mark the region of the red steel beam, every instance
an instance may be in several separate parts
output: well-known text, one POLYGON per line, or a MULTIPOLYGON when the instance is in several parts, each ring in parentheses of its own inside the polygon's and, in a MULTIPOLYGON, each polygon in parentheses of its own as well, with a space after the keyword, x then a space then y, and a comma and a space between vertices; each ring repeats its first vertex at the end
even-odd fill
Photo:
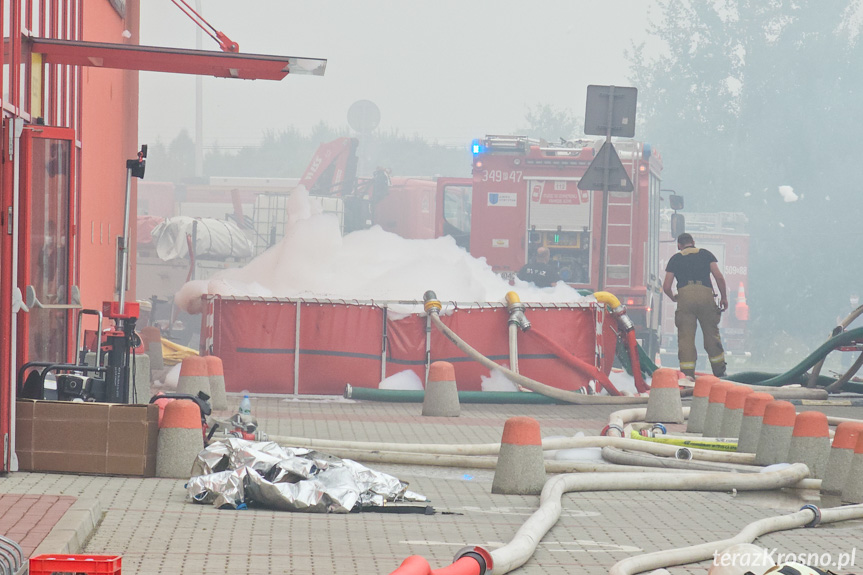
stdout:
POLYGON ((327 60, 323 59, 265 55, 244 54, 198 50, 37 38, 30 39, 32 52, 41 53, 46 63, 134 70, 214 76, 227 78, 280 80, 290 73, 323 76, 325 71, 327 60))

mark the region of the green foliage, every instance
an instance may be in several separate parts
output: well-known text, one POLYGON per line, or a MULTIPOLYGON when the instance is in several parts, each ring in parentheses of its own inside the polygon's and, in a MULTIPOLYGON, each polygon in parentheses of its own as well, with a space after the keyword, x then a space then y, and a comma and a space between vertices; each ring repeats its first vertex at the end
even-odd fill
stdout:
POLYGON ((528 125, 525 129, 526 135, 536 138, 541 138, 556 143, 561 139, 570 140, 581 134, 582 130, 582 124, 580 120, 572 115, 570 111, 558 109, 548 104, 540 104, 528 109, 525 115, 525 119, 528 125))
MULTIPOLYGON (((321 121, 306 135, 292 127, 280 132, 269 131, 264 133, 260 145, 243 147, 235 151, 224 150, 217 145, 204 154, 204 177, 217 176, 244 177, 301 177, 319 145, 350 134, 347 129, 335 129, 321 121)), ((394 131, 387 133, 375 132, 361 139, 358 151, 359 161, 358 170, 360 177, 368 177, 378 166, 390 169, 393 176, 469 176, 471 167, 471 159, 467 144, 462 148, 450 148, 429 142, 417 136, 409 137, 394 131)), ((167 146, 159 142, 151 146, 147 178, 155 181, 187 182, 194 179, 194 144, 185 129, 167 146)))
POLYGON ((863 50, 849 15, 859 11, 860 2, 826 2, 815 0, 721 0, 715 3, 692 0, 661 0, 659 18, 649 26, 649 33, 665 45, 661 57, 648 59, 642 45, 629 50, 632 83, 639 88, 639 118, 646 138, 661 150, 665 162, 664 185, 686 195, 687 211, 743 211, 751 222, 750 291, 752 339, 768 348, 772 333, 805 333, 810 343, 826 338, 840 303, 860 284, 863 256, 853 245, 861 243, 861 183, 856 167, 860 151, 859 127, 863 124, 863 70, 859 65, 863 50), (779 186, 792 186, 799 200, 787 203, 779 193, 779 186))

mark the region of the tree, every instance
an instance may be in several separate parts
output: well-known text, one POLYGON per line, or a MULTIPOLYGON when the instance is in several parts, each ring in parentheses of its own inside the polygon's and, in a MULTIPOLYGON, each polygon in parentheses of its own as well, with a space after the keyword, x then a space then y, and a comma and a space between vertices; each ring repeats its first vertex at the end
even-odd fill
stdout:
POLYGON ((859 285, 863 260, 858 250, 836 247, 863 240, 859 222, 861 185, 854 169, 860 152, 858 128, 863 122, 863 110, 858 103, 863 95, 863 77, 858 64, 863 48, 849 25, 849 12, 859 9, 859 2, 819 2, 815 0, 727 0, 707 3, 694 0, 661 0, 659 19, 649 25, 649 33, 664 42, 666 48, 660 58, 646 59, 641 45, 629 50, 633 84, 639 87, 639 115, 647 138, 663 152, 665 185, 685 194, 690 211, 742 211, 749 215, 753 247, 750 256, 750 300, 754 338, 767 343, 776 332, 805 333, 812 344, 824 338, 834 320, 836 303, 846 299, 851 286, 859 285), (779 194, 779 186, 792 186, 799 200, 790 203, 779 194))
MULTIPOLYGON (((217 145, 204 156, 204 176, 300 178, 319 145, 351 134, 347 128, 334 128, 321 122, 306 136, 294 127, 278 132, 266 131, 259 145, 245 146, 237 150, 226 150, 217 145)), ((418 136, 406 136, 392 130, 391 132, 374 132, 361 138, 358 152, 359 158, 358 173, 359 177, 369 177, 378 166, 391 170, 392 175, 429 177, 441 175, 452 176, 469 176, 471 168, 471 157, 467 146, 460 148, 445 147, 425 140, 418 136)), ((194 144, 184 129, 167 147, 159 141, 150 147, 150 158, 148 162, 148 179, 183 183, 194 177, 194 144)))
POLYGON ((548 104, 540 104, 528 109, 525 116, 528 125, 526 130, 529 137, 541 138, 551 142, 557 142, 561 139, 568 140, 575 138, 582 132, 582 125, 579 119, 573 116, 569 111, 558 109, 548 104))
POLYGON ((159 141, 148 147, 147 174, 148 179, 180 182, 195 176, 195 148, 194 143, 187 130, 183 130, 166 146, 159 141))

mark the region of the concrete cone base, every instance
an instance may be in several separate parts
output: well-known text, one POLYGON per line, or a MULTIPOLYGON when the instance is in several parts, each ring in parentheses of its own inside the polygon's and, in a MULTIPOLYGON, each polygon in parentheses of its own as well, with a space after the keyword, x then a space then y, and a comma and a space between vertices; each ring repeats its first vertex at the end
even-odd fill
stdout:
POLYGON ((457 388, 455 381, 428 381, 424 396, 422 414, 424 416, 458 417, 460 414, 460 407, 457 388))
POLYGON ((155 372, 165 369, 161 342, 150 342, 147 348, 147 354, 150 358, 151 371, 155 372))
POLYGON ((846 482, 854 454, 853 449, 847 448, 832 448, 828 459, 827 468, 822 482, 821 489, 822 493, 835 495, 841 493, 846 482))
POLYGON ((755 453, 757 449, 762 424, 763 416, 752 416, 742 415, 738 439, 738 444, 737 451, 743 453, 755 453))
POLYGON ((703 430, 704 421, 706 414, 709 399, 706 397, 698 397, 691 400, 690 405, 690 411, 687 423, 686 433, 701 433, 703 430))
POLYGON ((722 421, 720 427, 719 437, 728 438, 739 438, 743 415, 743 409, 730 409, 726 408, 724 411, 722 421))
POLYGON ((646 411, 646 417, 645 421, 652 423, 681 423, 684 421, 679 388, 657 388, 651 389, 648 398, 648 405, 646 411))
POLYGON ((213 410, 223 411, 228 409, 228 406, 226 393, 224 375, 213 375, 209 377, 211 401, 211 406, 213 410))
POLYGON ((197 396, 199 391, 202 391, 212 398, 209 377, 205 375, 181 375, 178 382, 177 393, 197 396))
POLYGON ((849 503, 858 504, 863 503, 863 453, 854 453, 852 457, 851 463, 845 483, 842 490, 841 499, 843 503, 849 503))
POLYGON ((811 476, 817 479, 823 479, 829 458, 830 452, 830 437, 792 437, 790 443, 788 458, 788 462, 793 463, 799 462, 806 463, 810 470, 811 476))
POLYGON ((790 426, 775 426, 762 424, 756 451, 755 462, 758 465, 769 465, 787 462, 793 428, 790 426))
POLYGON ((517 445, 503 443, 501 447, 492 485, 492 493, 499 494, 539 495, 547 479, 544 464, 542 445, 517 445))
POLYGON ((169 478, 188 479, 195 460, 198 454, 203 448, 202 429, 174 428, 161 428, 159 432, 157 447, 156 477, 169 478))
POLYGON ((719 437, 720 428, 725 407, 723 403, 708 403, 708 406, 702 431, 702 435, 705 437, 719 437))

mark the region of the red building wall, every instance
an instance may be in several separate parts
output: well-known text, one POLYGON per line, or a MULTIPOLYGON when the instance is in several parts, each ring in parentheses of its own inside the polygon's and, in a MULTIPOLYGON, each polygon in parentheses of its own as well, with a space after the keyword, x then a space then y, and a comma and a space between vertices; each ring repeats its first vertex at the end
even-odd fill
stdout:
MULTIPOLYGON (((87 308, 99 308, 102 302, 112 300, 117 256, 117 238, 123 234, 126 171, 125 161, 134 157, 140 146, 137 140, 138 72, 88 67, 82 70, 81 180, 80 281, 82 304, 87 308)), ((83 36, 85 41, 137 44, 139 35, 139 0, 126 0, 126 18, 121 17, 108 0, 84 3, 83 36), (124 29, 132 33, 128 39, 123 37, 124 29)), ((131 265, 128 285, 132 291, 127 293, 127 301, 134 301, 135 267, 131 265)), ((134 223, 136 200, 136 180, 132 178, 131 219, 134 223)), ((129 262, 134 262, 135 239, 131 236, 129 262)), ((130 233, 134 233, 134 225, 130 225, 130 233)))

